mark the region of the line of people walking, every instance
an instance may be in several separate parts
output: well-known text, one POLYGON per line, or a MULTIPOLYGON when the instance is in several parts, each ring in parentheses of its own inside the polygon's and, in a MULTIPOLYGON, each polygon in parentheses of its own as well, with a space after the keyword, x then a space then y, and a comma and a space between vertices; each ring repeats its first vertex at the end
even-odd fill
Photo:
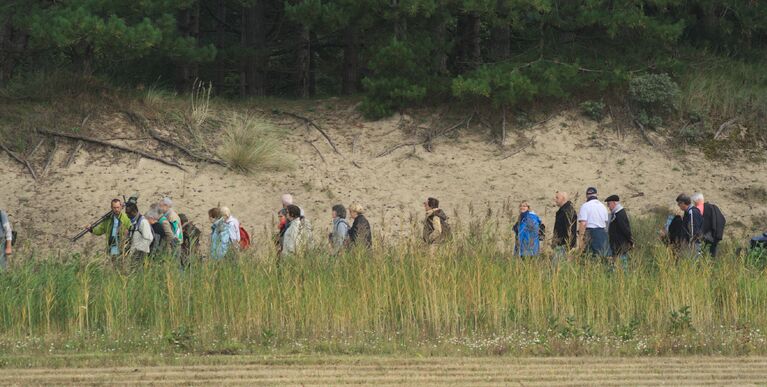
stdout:
MULTIPOLYGON (((200 250, 201 231, 187 216, 176 212, 171 198, 165 197, 156 203, 152 203, 144 215, 139 211, 137 201, 133 198, 125 203, 119 199, 111 200, 111 213, 98 224, 85 227, 91 234, 105 236, 108 255, 116 262, 125 257, 134 265, 140 265, 149 255, 168 254, 178 258, 182 267, 188 266, 192 257, 201 257, 200 250)), ((555 192, 554 203, 557 207, 551 242, 552 260, 555 264, 584 252, 598 258, 604 258, 626 269, 628 265, 629 255, 635 244, 629 217, 618 195, 610 195, 601 203, 596 187, 590 187, 585 190, 586 199, 577 212, 567 192, 555 192)), ((660 233, 664 241, 680 252, 687 252, 696 257, 706 251, 713 257, 717 256, 719 243, 723 237, 726 220, 720 209, 716 205, 706 202, 701 192, 689 196, 681 193, 676 199, 678 213, 670 216, 660 233)), ((339 203, 330 208, 331 230, 327 237, 328 246, 332 255, 351 248, 371 249, 373 245, 372 227, 365 215, 365 209, 360 203, 353 203, 347 208, 339 203)), ((277 214, 279 220, 274 238, 275 247, 280 257, 290 256, 314 247, 313 228, 302 207, 296 204, 292 195, 285 194, 280 197, 282 206, 277 214)), ((208 257, 213 260, 220 260, 250 247, 250 236, 228 207, 219 206, 209 209, 210 230, 208 257)), ((542 243, 546 237, 546 226, 527 201, 519 203, 519 215, 512 228, 515 235, 514 255, 520 257, 534 257, 540 255, 542 243)), ((422 239, 428 245, 438 245, 450 239, 452 232, 448 216, 440 207, 440 200, 430 196, 423 203, 425 214, 422 239)), ((0 210, 0 268, 8 267, 6 257, 12 253, 12 245, 15 240, 7 213, 0 210)))
MULTIPOLYGON (((624 268, 628 267, 628 256, 635 243, 628 215, 617 194, 608 196, 604 204, 598 199, 596 187, 586 189, 586 202, 576 211, 566 192, 558 191, 553 200, 559 208, 556 214, 552 240, 554 263, 571 256, 573 251, 585 251, 594 256, 612 259, 624 268)), ((188 265, 188 256, 199 255, 200 230, 182 214, 178 215, 173 208, 172 200, 166 197, 156 204, 152 204, 145 217, 140 214, 135 203, 129 203, 124 214, 119 198, 112 201, 114 216, 90 230, 95 235, 107 235, 109 256, 118 256, 124 253, 120 250, 120 235, 125 234, 130 242, 129 255, 136 261, 142 261, 149 253, 157 251, 170 251, 179 256, 183 265, 188 265)), ((702 194, 698 193, 690 197, 682 193, 676 200, 682 215, 671 218, 661 233, 667 242, 679 249, 688 246, 699 256, 705 243, 711 256, 716 256, 718 245, 723 236, 725 219, 718 207, 705 201, 702 194)), ((372 247, 372 230, 362 205, 354 203, 348 209, 351 226, 347 218, 347 208, 338 203, 331 208, 331 229, 328 240, 332 254, 353 246, 372 247)), ((294 203, 292 194, 284 194, 278 215, 279 221, 275 241, 279 256, 287 256, 313 247, 312 226, 303 209, 294 203)), ((216 260, 224 258, 230 252, 247 249, 250 243, 249 235, 227 207, 214 207, 207 212, 211 221, 210 248, 209 258, 216 260)), ((533 257, 540 254, 542 242, 545 238, 545 224, 525 200, 519 206, 519 216, 513 227, 515 237, 514 255, 521 257, 533 257)), ((436 198, 430 197, 423 203, 426 215, 422 240, 432 245, 444 242, 451 234, 448 218, 436 198)))

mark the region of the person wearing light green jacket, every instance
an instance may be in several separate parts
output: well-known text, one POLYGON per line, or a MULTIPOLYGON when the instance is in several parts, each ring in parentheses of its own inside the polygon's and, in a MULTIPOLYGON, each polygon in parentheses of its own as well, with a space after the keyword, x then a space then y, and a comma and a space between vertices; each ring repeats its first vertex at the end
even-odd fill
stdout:
POLYGON ((123 210, 123 204, 121 200, 117 199, 113 199, 111 203, 112 214, 103 221, 89 230, 95 235, 105 235, 107 243, 107 252, 109 256, 114 257, 120 256, 124 253, 128 243, 127 236, 131 223, 130 219, 123 210))

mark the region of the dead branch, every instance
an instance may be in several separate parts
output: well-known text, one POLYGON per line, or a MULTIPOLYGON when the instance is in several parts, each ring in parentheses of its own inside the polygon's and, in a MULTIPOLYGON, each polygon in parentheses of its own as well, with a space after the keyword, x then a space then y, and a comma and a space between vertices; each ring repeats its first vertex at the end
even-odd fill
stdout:
POLYGON ((25 159, 23 159, 18 155, 14 152, 9 149, 3 144, 0 143, 0 147, 14 159, 18 162, 26 167, 32 176, 35 181, 37 180, 37 175, 29 162, 25 159))
POLYGON ((501 146, 505 145, 506 133, 506 108, 505 104, 502 108, 502 121, 501 142, 501 146))
POLYGON ((362 167, 355 161, 350 162, 356 167, 360 169, 362 169, 362 167))
POLYGON ((49 153, 40 176, 44 177, 47 176, 48 171, 52 162, 56 152, 58 149, 58 139, 54 137, 53 142, 54 140, 54 144, 52 149, 49 153))
POLYGON ((405 147, 413 146, 414 147, 418 145, 430 144, 431 141, 439 137, 447 135, 451 133, 468 121, 473 117, 473 113, 472 115, 462 120, 458 123, 442 131, 435 134, 428 134, 426 139, 424 141, 416 142, 405 143, 397 145, 382 152, 375 157, 379 158, 390 154, 396 150, 405 147))
POLYGON ((81 129, 85 129, 85 125, 86 125, 91 115, 89 114, 85 116, 81 123, 80 127, 81 129))
POLYGON ((611 119, 616 131, 619 136, 623 137, 623 134, 617 118, 614 113, 612 107, 612 105, 608 105, 608 107, 611 119))
POLYGON ((392 153, 396 150, 405 147, 406 147, 418 145, 421 143, 404 143, 395 146, 389 149, 384 151, 376 156, 376 158, 379 158, 388 155, 392 153))
POLYGON ((44 129, 37 129, 38 133, 46 135, 59 137, 88 142, 112 148, 126 152, 136 154, 148 159, 152 160, 171 166, 178 168, 184 171, 187 171, 182 165, 175 161, 156 156, 143 151, 142 150, 129 148, 125 146, 114 144, 98 139, 90 137, 73 134, 62 133, 51 131, 44 129))
POLYGON ((735 117, 722 123, 716 132, 713 138, 715 140, 719 140, 723 132, 728 128, 738 121, 738 117, 735 117))
POLYGON ((306 117, 294 113, 283 111, 279 111, 276 113, 285 115, 294 118, 303 122, 307 127, 307 128, 312 127, 316 129, 326 140, 336 154, 341 154, 337 148, 335 144, 330 137, 320 126, 310 119, 306 117))
POLYGON ((640 130, 640 132, 644 140, 650 145, 654 147, 655 145, 646 133, 644 125, 638 120, 636 118, 634 121, 640 130))
POLYGON ((70 154, 64 166, 66 168, 67 168, 71 165, 80 149, 82 148, 83 142, 78 140, 73 150, 70 154))
POLYGON ((361 135, 357 134, 353 137, 351 148, 351 153, 354 154, 356 149, 356 145, 360 136, 361 135))
POLYGON ((40 139, 38 142, 31 151, 30 153, 29 151, 29 156, 27 157, 32 157, 37 151, 43 143, 44 141, 44 139, 40 139))
POLYGON ((123 112, 129 119, 132 122, 140 129, 146 132, 154 139, 160 143, 177 149, 181 151, 188 156, 196 160, 228 167, 228 165, 223 161, 219 159, 199 154, 189 149, 182 145, 162 136, 155 130, 146 123, 146 119, 138 113, 127 110, 123 112))
POLYGON ((314 141, 304 140, 305 142, 309 144, 313 147, 320 157, 323 163, 326 163, 326 161, 322 153, 319 149, 314 143, 314 141))
POLYGON ((516 149, 508 154, 501 158, 501 160, 505 160, 521 152, 530 146, 534 144, 536 137, 537 136, 533 136, 529 141, 516 149))
POLYGON ((152 138, 161 143, 175 148, 180 150, 184 153, 190 157, 199 161, 220 165, 225 167, 229 167, 224 161, 216 158, 209 157, 198 154, 183 146, 177 143, 163 137, 159 135, 159 133, 154 130, 150 128, 146 128, 152 138))

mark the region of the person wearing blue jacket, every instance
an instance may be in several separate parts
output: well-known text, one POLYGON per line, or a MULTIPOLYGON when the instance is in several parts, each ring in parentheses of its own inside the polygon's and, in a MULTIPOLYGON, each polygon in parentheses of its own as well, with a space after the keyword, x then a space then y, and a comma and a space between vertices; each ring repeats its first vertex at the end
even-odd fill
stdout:
POLYGON ((230 226, 225 221, 224 217, 223 217, 219 208, 211 208, 208 213, 212 222, 210 242, 210 258, 214 260, 220 260, 225 257, 229 249, 231 243, 230 230, 230 226))
POLYGON ((518 220, 513 228, 516 235, 515 252, 515 256, 528 257, 537 256, 540 251, 540 238, 542 234, 543 226, 541 219, 531 210, 529 203, 525 201, 521 203, 519 207, 520 215, 518 220))

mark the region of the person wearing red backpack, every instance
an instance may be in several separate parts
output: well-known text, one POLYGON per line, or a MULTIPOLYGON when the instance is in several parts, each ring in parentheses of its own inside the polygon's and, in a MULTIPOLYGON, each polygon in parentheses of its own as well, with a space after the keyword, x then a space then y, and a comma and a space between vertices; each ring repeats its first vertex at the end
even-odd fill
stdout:
POLYGON ((241 250, 247 249, 250 245, 250 238, 248 233, 241 225, 238 219, 231 214, 231 210, 227 207, 220 207, 221 216, 229 228, 229 234, 232 245, 237 247, 241 250))

